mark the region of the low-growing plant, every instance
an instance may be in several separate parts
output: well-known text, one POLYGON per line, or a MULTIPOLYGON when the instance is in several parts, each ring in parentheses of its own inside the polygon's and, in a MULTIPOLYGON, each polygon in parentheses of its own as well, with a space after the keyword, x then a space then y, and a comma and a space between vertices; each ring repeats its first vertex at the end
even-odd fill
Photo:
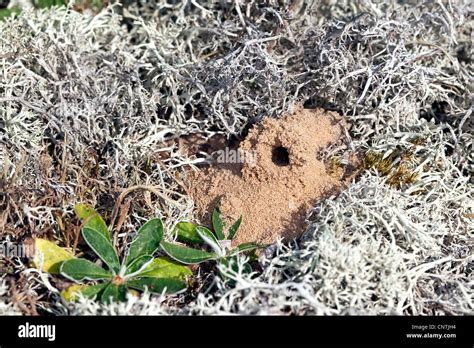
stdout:
POLYGON ((412 184, 417 180, 419 173, 415 172, 405 161, 413 156, 411 150, 405 150, 403 151, 393 152, 386 156, 382 153, 371 151, 367 152, 363 163, 365 168, 375 170, 383 176, 386 177, 386 183, 393 187, 398 188, 412 184))
POLYGON ((77 258, 52 243, 40 239, 36 240, 35 246, 41 253, 35 257, 34 263, 50 273, 57 273, 77 283, 62 293, 66 300, 76 299, 79 293, 88 298, 94 298, 98 297, 104 302, 125 300, 127 292, 131 289, 143 291, 147 288, 150 292, 165 293, 176 293, 187 288, 186 278, 193 274, 189 268, 165 257, 154 257, 163 239, 163 225, 161 220, 157 218, 152 219, 145 223, 138 231, 128 250, 127 254, 121 262, 111 241, 110 234, 102 217, 90 207, 84 204, 77 204, 76 213, 83 222, 82 235, 88 245, 107 267, 103 268, 95 263, 83 258, 77 258), (98 284, 88 285, 89 280, 99 282, 98 284))
POLYGON ((203 226, 198 226, 189 222, 181 222, 177 224, 174 233, 177 240, 183 242, 194 245, 205 244, 213 251, 206 251, 163 241, 161 244, 162 249, 172 258, 184 264, 190 264, 203 262, 211 260, 215 260, 220 263, 227 264, 234 264, 232 259, 239 254, 245 252, 251 252, 265 246, 252 242, 244 243, 232 248, 232 242, 242 222, 242 215, 224 234, 225 225, 222 218, 219 205, 217 205, 212 214, 212 219, 213 231, 203 226))
MULTIPOLYGON (((253 251, 260 247, 257 243, 244 243, 232 249, 231 243, 242 221, 242 216, 224 233, 224 225, 218 205, 212 215, 213 232, 203 226, 197 226, 189 222, 179 222, 174 231, 178 240, 193 244, 207 244, 213 252, 183 246, 165 241, 162 221, 158 218, 154 218, 145 223, 138 231, 121 263, 115 248, 112 243, 109 231, 103 218, 92 208, 84 203, 75 206, 76 213, 82 222, 82 237, 88 245, 101 260, 106 267, 104 268, 93 262, 84 258, 77 258, 70 252, 44 239, 35 239, 36 254, 33 262, 36 267, 52 274, 59 274, 76 283, 62 292, 63 298, 69 301, 77 299, 79 295, 89 298, 99 298, 102 302, 125 301, 127 292, 142 291, 147 289, 151 292, 172 294, 187 289, 187 278, 193 274, 186 265, 196 264, 211 260, 227 265, 232 269, 237 264, 233 258, 240 253, 253 251), (153 257, 160 250, 167 256, 153 257)), ((246 271, 251 272, 250 266, 246 265, 246 271)))

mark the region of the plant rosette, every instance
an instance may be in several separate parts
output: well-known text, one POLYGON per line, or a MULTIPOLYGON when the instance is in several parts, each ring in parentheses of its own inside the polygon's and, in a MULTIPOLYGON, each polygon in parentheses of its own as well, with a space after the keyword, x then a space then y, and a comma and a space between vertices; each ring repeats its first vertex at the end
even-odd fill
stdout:
POLYGON ((130 246, 124 259, 120 263, 118 255, 111 241, 110 234, 102 217, 90 207, 84 204, 78 204, 75 208, 78 216, 83 222, 82 235, 86 243, 102 261, 106 268, 101 267, 95 263, 83 258, 76 258, 70 253, 51 242, 41 239, 35 239, 35 257, 33 262, 36 267, 53 274, 59 274, 76 283, 62 292, 62 297, 68 301, 77 299, 81 295, 88 298, 99 298, 103 302, 107 303, 111 301, 124 301, 128 292, 144 291, 147 289, 151 292, 163 294, 173 294, 181 292, 187 288, 187 278, 193 274, 189 268, 166 257, 154 257, 163 239, 163 225, 161 219, 155 218, 148 221, 140 228, 130 246), (87 284, 92 281, 96 284, 87 284))
MULTIPOLYGON (((214 260, 223 265, 236 265, 236 256, 242 253, 246 253, 253 252, 260 248, 266 247, 266 245, 261 245, 252 242, 248 243, 244 243, 232 248, 232 242, 242 222, 242 216, 224 233, 225 225, 222 219, 219 204, 212 213, 212 219, 213 231, 203 226, 197 226, 190 222, 181 222, 176 225, 174 232, 175 237, 179 242, 195 245, 205 244, 213 251, 206 251, 163 241, 160 246, 168 256, 177 261, 184 264, 193 264, 207 261, 214 260)), ((247 273, 251 271, 251 267, 247 264, 244 268, 247 273)), ((227 277, 221 272, 222 276, 227 277)))
MULTIPOLYGON (((110 234, 103 218, 92 208, 85 204, 77 204, 75 210, 83 225, 81 232, 84 240, 102 262, 105 268, 87 259, 74 257, 71 253, 49 241, 42 239, 35 239, 35 256, 32 264, 39 269, 52 274, 59 274, 76 283, 62 292, 63 298, 68 301, 74 300, 81 296, 88 298, 100 298, 101 302, 124 301, 128 293, 135 294, 139 291, 147 291, 163 294, 176 294, 186 289, 188 277, 193 274, 187 266, 213 260, 222 265, 236 265, 235 259, 238 254, 251 252, 264 246, 253 243, 244 243, 232 249, 232 241, 236 234, 242 221, 242 216, 224 233, 225 226, 218 205, 214 210, 212 216, 213 231, 203 226, 198 226, 189 222, 179 222, 174 231, 174 235, 178 241, 195 245, 206 244, 212 251, 193 248, 165 241, 162 221, 158 218, 154 218, 145 223, 138 231, 130 246, 124 259, 120 262, 119 257, 111 241, 110 234), (159 251, 168 256, 153 257, 159 251)), ((248 263, 244 268, 247 273, 252 271, 248 263)), ((220 272, 223 277, 227 276, 220 272)))

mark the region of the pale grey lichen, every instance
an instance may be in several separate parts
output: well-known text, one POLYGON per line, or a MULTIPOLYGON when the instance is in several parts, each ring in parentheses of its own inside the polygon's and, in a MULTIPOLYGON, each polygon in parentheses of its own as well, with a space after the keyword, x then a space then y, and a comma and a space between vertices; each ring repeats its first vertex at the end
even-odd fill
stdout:
POLYGON ((0 280, 0 315, 4 316, 11 315, 21 315, 20 311, 15 304, 12 303, 11 298, 8 293, 9 293, 9 287, 7 284, 6 280, 2 277, 0 280))
MULTIPOLYGON (((17 19, 0 22, 0 120, 1 238, 47 234, 62 241, 73 238, 64 224, 72 219, 74 203, 87 200, 109 218, 123 211, 128 214, 115 241, 121 244, 148 216, 162 216, 170 228, 182 217, 193 218, 193 202, 182 189, 182 174, 200 159, 184 156, 172 140, 198 131, 207 137, 219 132, 229 137, 265 117, 278 117, 303 101, 308 107, 319 106, 340 112, 350 122, 351 151, 389 153, 411 149, 407 163, 418 176, 414 184, 392 187, 375 170, 367 170, 338 196, 319 203, 311 214, 311 224, 303 239, 274 246, 272 256, 262 262, 264 269, 260 275, 234 274, 235 286, 217 276, 195 298, 147 296, 123 304, 103 305, 85 300, 67 307, 54 295, 40 302, 43 310, 58 314, 230 314, 473 314, 474 291, 473 268, 474 123, 472 115, 473 85, 473 11, 469 1, 269 1, 260 2, 232 1, 134 2, 122 7, 109 8, 94 16, 56 8, 22 13, 17 19), (113 207, 120 196, 122 205, 113 207)), ((345 156, 346 147, 330 148, 325 156, 345 156)), ((30 279, 42 285, 41 276, 30 279)))

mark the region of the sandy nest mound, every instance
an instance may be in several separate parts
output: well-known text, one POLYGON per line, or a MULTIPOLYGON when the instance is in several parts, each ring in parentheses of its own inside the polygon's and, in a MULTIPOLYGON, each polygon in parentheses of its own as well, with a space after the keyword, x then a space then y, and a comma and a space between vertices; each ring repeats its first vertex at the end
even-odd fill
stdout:
POLYGON ((336 113, 317 109, 311 110, 300 107, 293 113, 278 119, 267 118, 259 125, 251 129, 245 140, 235 149, 226 148, 217 151, 216 162, 213 166, 192 174, 190 180, 190 191, 202 220, 209 224, 212 208, 220 201, 221 210, 229 223, 242 215, 243 221, 234 243, 252 242, 273 243, 281 237, 287 239, 296 238, 304 232, 306 225, 305 220, 308 210, 321 198, 336 192, 341 188, 341 182, 326 172, 325 164, 317 157, 322 150, 340 139, 343 125, 341 117, 336 113))

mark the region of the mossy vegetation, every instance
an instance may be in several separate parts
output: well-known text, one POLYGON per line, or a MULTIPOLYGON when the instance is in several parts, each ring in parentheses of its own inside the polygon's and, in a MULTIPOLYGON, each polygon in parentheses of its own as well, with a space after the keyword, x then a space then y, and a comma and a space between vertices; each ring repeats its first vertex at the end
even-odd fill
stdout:
POLYGON ((343 168, 343 164, 342 164, 340 156, 335 155, 330 157, 326 164, 326 173, 332 176, 339 176, 341 171, 343 168))
POLYGON ((387 155, 383 152, 369 151, 366 154, 363 163, 363 168, 369 170, 376 170, 381 176, 386 177, 386 183, 391 186, 398 189, 404 186, 412 184, 417 180, 419 173, 415 171, 411 163, 414 163, 413 153, 411 149, 394 151, 387 155))

